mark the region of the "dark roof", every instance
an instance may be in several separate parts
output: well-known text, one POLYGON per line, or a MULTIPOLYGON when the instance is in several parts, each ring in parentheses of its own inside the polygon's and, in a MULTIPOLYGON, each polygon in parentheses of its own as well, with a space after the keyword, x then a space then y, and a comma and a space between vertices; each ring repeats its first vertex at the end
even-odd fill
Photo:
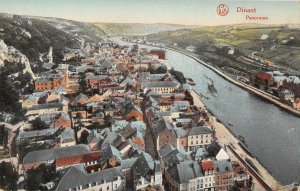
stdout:
POLYGON ((232 165, 231 161, 227 160, 222 160, 218 161, 214 161, 215 173, 226 173, 234 171, 232 169, 232 165))
POLYGON ((148 153, 144 152, 142 152, 139 156, 139 157, 135 162, 132 167, 134 175, 135 176, 139 178, 140 176, 145 177, 146 174, 151 170, 153 171, 155 167, 155 164, 153 159, 148 153))
POLYGON ((75 188, 81 186, 86 189, 89 183, 96 183, 101 184, 105 182, 103 181, 110 182, 115 180, 119 177, 123 177, 120 171, 116 168, 111 168, 92 173, 88 174, 82 170, 82 168, 78 166, 72 166, 66 170, 63 176, 59 182, 58 183, 55 189, 56 191, 60 191, 69 190, 69 188, 75 188))
POLYGON ((142 113, 142 111, 140 107, 135 104, 131 101, 130 102, 126 102, 122 108, 121 111, 122 115, 125 116, 130 113, 133 109, 137 110, 141 115, 142 113))
POLYGON ((167 170, 168 174, 177 182, 181 184, 182 183, 188 183, 189 179, 195 179, 193 178, 203 176, 199 163, 190 161, 185 161, 171 167, 167 170))
POLYGON ((30 152, 24 157, 23 162, 25 165, 26 163, 41 162, 51 160, 64 157, 73 156, 90 153, 90 150, 88 146, 86 145, 75 145, 73 146, 65 147, 50 149, 36 151, 30 152))
POLYGON ((110 158, 115 157, 120 163, 122 160, 120 153, 116 148, 109 144, 104 144, 106 145, 103 145, 101 149, 102 151, 102 155, 100 159, 101 163, 106 162, 110 159, 110 158))
POLYGON ((63 106, 61 103, 50 103, 48 104, 41 104, 33 106, 27 109, 28 111, 37 110, 44 109, 55 108, 59 108, 63 106))
POLYGON ((194 127, 190 130, 189 135, 189 136, 194 135, 209 134, 213 133, 213 131, 209 128, 204 126, 200 126, 198 127, 194 127))
POLYGON ((157 88, 162 87, 162 88, 166 87, 175 88, 179 87, 179 84, 174 82, 162 81, 158 81, 156 82, 149 82, 144 85, 147 88, 157 88))

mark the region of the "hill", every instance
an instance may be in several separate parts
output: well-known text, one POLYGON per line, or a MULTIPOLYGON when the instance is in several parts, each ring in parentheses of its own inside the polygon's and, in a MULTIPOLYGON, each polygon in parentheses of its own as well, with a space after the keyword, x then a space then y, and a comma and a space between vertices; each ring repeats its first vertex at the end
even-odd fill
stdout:
POLYGON ((213 57, 211 53, 214 53, 223 47, 235 48, 239 52, 245 55, 251 55, 254 51, 259 56, 261 56, 274 62, 279 67, 290 70, 300 71, 300 58, 299 54, 300 46, 300 30, 299 25, 271 25, 249 24, 241 24, 239 25, 231 25, 217 26, 203 27, 188 29, 183 29, 174 31, 157 33, 148 35, 147 38, 150 42, 163 42, 169 45, 177 44, 180 48, 184 49, 189 46, 193 46, 197 48, 197 53, 204 55, 213 57))
POLYGON ((131 23, 94 23, 94 24, 98 29, 100 31, 108 35, 146 35, 159 32, 168 31, 172 31, 181 29, 186 28, 192 28, 196 26, 174 25, 176 24, 163 24, 159 23, 151 24, 131 23))

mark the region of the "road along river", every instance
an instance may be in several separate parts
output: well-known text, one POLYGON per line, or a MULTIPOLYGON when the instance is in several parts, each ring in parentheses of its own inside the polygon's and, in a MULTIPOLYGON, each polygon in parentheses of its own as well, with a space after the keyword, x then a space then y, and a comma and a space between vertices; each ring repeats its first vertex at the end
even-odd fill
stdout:
MULTIPOLYGON (((264 100, 259 97, 244 90, 237 86, 230 83, 203 65, 191 58, 178 52, 166 49, 167 59, 171 66, 176 70, 183 72, 186 77, 192 78, 195 82, 194 90, 199 93, 209 97, 209 99, 202 99, 207 108, 221 121, 226 125, 230 121, 234 126, 227 126, 234 134, 243 136, 249 148, 253 153, 261 162, 274 176, 280 182, 285 185, 294 182, 300 182, 300 118, 290 114, 276 106, 264 100), (209 81, 204 75, 212 79, 217 90, 217 96, 210 94, 207 88, 207 84, 209 81)), ((113 40, 121 45, 132 45, 132 43, 122 41, 116 38, 113 40)), ((139 45, 139 47, 151 49, 156 48, 144 45, 139 45)))

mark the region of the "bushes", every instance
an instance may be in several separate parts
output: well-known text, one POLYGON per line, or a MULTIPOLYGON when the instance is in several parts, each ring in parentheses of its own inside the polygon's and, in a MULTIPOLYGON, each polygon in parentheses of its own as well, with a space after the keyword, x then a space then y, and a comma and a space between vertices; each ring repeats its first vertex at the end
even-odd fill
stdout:
POLYGON ((9 133, 7 128, 5 128, 5 125, 0 125, 0 145, 5 147, 6 148, 7 148, 8 140, 8 135, 9 133))
POLYGON ((6 190, 17 190, 17 188, 18 174, 13 165, 9 162, 3 162, 1 163, 0 164, 0 188, 6 190))
POLYGON ((43 184, 47 183, 54 180, 58 175, 55 171, 54 167, 52 166, 47 166, 46 164, 42 164, 35 168, 33 170, 33 168, 26 171, 25 182, 25 186, 27 190, 40 190, 40 185, 43 184))
POLYGON ((182 72, 177 71, 172 68, 170 71, 171 74, 181 83, 186 83, 186 79, 183 74, 182 72))
POLYGON ((6 71, 2 68, 0 72, 0 111, 2 111, 10 113, 16 113, 21 110, 21 106, 19 102, 19 94, 17 90, 12 82, 8 77, 7 75, 7 71, 6 71))

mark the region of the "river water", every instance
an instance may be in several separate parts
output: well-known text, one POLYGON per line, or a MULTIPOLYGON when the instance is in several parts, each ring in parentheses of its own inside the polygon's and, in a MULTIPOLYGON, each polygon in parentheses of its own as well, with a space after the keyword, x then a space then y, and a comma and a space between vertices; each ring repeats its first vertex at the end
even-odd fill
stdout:
MULTIPOLYGON (((197 84, 193 87, 197 92, 209 97, 209 99, 201 98, 207 108, 212 111, 215 116, 226 125, 229 120, 235 126, 228 126, 235 134, 243 136, 249 148, 268 170, 273 174, 275 178, 283 184, 289 184, 293 182, 300 182, 300 118, 292 115, 272 104, 230 83, 207 68, 191 58, 171 50, 166 50, 169 63, 177 70, 183 72, 185 76, 193 79, 197 84), (217 90, 217 96, 211 95, 207 89, 207 84, 209 81, 204 75, 212 79, 217 90)), ((112 39, 116 42, 122 45, 131 45, 131 43, 121 41, 117 39, 112 39)), ((138 45, 144 48, 153 49, 153 47, 142 45, 138 45)))

